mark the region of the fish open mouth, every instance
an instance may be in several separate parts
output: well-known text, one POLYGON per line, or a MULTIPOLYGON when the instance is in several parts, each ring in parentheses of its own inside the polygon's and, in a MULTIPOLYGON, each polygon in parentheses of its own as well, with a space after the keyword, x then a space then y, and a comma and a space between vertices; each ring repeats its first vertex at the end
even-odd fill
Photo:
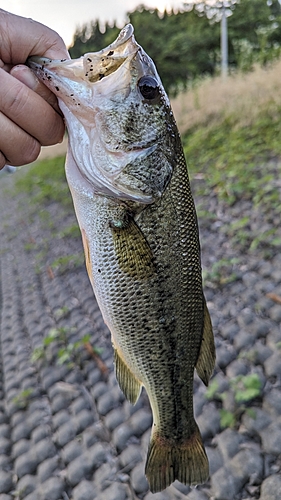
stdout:
POLYGON ((47 58, 35 56, 31 57, 27 60, 27 65, 34 69, 37 73, 41 73, 42 80, 44 80, 47 86, 51 87, 52 80, 56 80, 56 84, 54 88, 55 93, 60 92, 57 90, 59 77, 69 78, 73 81, 79 81, 81 84, 81 78, 86 82, 94 83, 113 73, 126 61, 132 59, 141 48, 137 43, 133 35, 134 30, 132 25, 128 24, 121 30, 119 35, 113 43, 98 52, 88 53, 78 59, 72 60, 52 60, 47 58))

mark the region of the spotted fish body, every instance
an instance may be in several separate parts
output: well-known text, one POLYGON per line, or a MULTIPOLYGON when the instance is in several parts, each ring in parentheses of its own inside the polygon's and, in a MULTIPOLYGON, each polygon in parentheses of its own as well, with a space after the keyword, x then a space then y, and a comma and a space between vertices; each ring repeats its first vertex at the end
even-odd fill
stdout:
POLYGON ((167 96, 152 61, 134 39, 132 25, 127 25, 114 43, 102 50, 72 61, 53 61, 33 57, 29 63, 39 77, 58 97, 69 130, 69 146, 66 163, 66 173, 82 235, 88 273, 105 322, 111 331, 114 351, 116 377, 127 399, 134 404, 138 399, 142 386, 146 388, 153 412, 153 425, 145 472, 152 492, 161 491, 176 479, 186 484, 203 483, 208 477, 208 462, 199 431, 193 415, 193 380, 195 367, 203 382, 207 385, 213 369, 215 358, 214 343, 211 324, 202 289, 200 254, 197 220, 180 139, 167 96))

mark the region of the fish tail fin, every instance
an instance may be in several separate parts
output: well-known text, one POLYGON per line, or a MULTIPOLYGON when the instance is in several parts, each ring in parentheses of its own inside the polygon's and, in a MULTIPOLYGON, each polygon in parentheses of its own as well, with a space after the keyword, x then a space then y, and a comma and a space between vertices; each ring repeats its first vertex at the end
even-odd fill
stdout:
POLYGON ((209 466, 208 461, 198 426, 195 424, 195 429, 193 434, 187 439, 179 441, 163 437, 154 431, 152 435, 148 453, 145 471, 151 492, 154 493, 161 491, 169 486, 176 479, 185 484, 191 485, 200 484, 206 481, 209 476, 209 466))

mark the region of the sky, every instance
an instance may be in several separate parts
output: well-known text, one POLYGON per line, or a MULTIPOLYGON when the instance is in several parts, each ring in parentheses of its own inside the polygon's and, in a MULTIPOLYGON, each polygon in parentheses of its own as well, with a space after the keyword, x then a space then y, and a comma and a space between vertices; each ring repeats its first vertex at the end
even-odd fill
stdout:
POLYGON ((95 19, 99 19, 102 23, 116 21, 119 27, 122 28, 126 22, 126 12, 133 11, 139 4, 144 4, 148 7, 156 7, 162 12, 166 7, 169 11, 172 7, 177 8, 183 6, 183 0, 82 0, 0 0, 0 8, 13 13, 25 17, 29 17, 46 25, 58 32, 65 42, 67 46, 71 45, 73 35, 75 31, 76 27, 95 19))

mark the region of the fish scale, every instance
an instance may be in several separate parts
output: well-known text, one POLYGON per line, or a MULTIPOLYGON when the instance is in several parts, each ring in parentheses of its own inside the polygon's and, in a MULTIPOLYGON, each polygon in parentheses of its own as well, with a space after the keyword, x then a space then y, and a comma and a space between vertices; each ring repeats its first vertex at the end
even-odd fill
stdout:
POLYGON ((152 61, 134 39, 132 26, 128 25, 110 46, 97 53, 87 54, 78 60, 62 62, 33 58, 29 63, 41 80, 56 93, 67 123, 70 139, 66 163, 66 173, 83 239, 87 270, 105 322, 111 330, 116 377, 123 392, 130 402, 135 405, 143 385, 148 394, 153 414, 153 424, 145 471, 152 493, 163 490, 176 479, 186 484, 202 483, 209 477, 208 462, 198 427, 193 415, 193 380, 195 367, 203 382, 207 385, 215 362, 214 342, 211 323, 202 288, 199 235, 196 214, 180 139, 167 96, 152 61))

